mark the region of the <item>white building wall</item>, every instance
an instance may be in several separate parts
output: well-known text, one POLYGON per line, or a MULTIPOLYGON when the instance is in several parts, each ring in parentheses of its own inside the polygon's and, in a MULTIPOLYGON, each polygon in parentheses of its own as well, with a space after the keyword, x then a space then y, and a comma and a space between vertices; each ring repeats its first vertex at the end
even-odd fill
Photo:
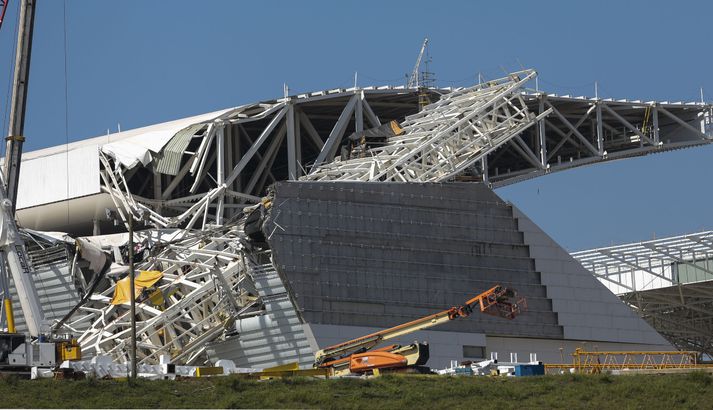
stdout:
POLYGON ((84 146, 67 151, 54 153, 46 156, 22 161, 18 191, 17 208, 20 209, 95 194, 100 192, 99 158, 97 146, 84 146))

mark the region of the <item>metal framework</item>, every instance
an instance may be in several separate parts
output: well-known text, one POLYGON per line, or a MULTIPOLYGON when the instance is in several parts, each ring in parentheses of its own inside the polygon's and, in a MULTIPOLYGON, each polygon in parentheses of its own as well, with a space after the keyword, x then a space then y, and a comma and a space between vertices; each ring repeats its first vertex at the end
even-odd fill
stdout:
POLYGON ((573 364, 545 364, 547 374, 556 374, 572 370, 577 373, 595 374, 620 370, 652 370, 675 369, 690 369, 705 368, 698 361, 698 352, 691 351, 585 351, 578 347, 573 354, 573 364))
MULTIPOLYGON (((161 355, 168 355, 177 363, 205 363, 205 344, 231 331, 231 326, 237 320, 263 313, 261 302, 251 280, 251 270, 255 263, 253 253, 246 252, 242 232, 238 225, 232 224, 222 229, 198 233, 179 232, 182 238, 158 244, 150 251, 154 254, 136 267, 140 271, 159 270, 162 278, 148 289, 143 289, 137 299, 137 360, 139 364, 157 364, 161 355)), ((127 361, 130 326, 129 302, 112 302, 117 282, 115 277, 105 289, 92 295, 87 303, 83 304, 63 329, 83 333, 79 340, 84 353, 110 355, 118 362, 127 361)))
MULTIPOLYGON (((230 331, 235 320, 265 313, 252 280, 252 272, 271 265, 269 250, 252 248, 242 231, 246 206, 260 203, 270 184, 280 180, 426 181, 469 180, 500 186, 549 172, 614 159, 710 143, 706 128, 712 107, 696 103, 649 103, 565 97, 529 92, 524 87, 537 73, 527 70, 464 89, 437 89, 419 90, 392 87, 339 89, 305 94, 235 108, 211 120, 188 126, 174 135, 148 162, 127 165, 105 146, 99 152, 101 187, 128 229, 128 215, 152 228, 175 229, 174 240, 156 244, 137 269, 161 271, 161 280, 140 299, 137 312, 139 363, 155 363, 162 354, 170 354, 175 362, 198 363, 205 360, 205 345, 230 331), (353 157, 334 159, 349 133, 360 133, 396 120, 403 131, 353 157), (434 102, 419 112, 419 93, 429 92, 434 102)), ((84 332, 80 339, 83 349, 125 360, 129 323, 128 306, 110 303, 119 277, 108 277, 105 285, 66 322, 67 329, 84 332)), ((701 240, 710 246, 708 235, 701 240)))
MULTIPOLYGON (((301 179, 309 180, 427 182, 436 182, 451 179, 465 171, 479 160, 512 139, 550 113, 551 109, 537 116, 529 112, 518 89, 537 75, 533 70, 512 73, 511 76, 447 94, 435 103, 426 106, 421 112, 409 116, 401 123, 402 133, 388 139, 385 144, 361 153, 359 157, 343 161, 339 160, 320 166, 301 179)), ((329 140, 324 149, 332 149, 329 140)))
POLYGON ((706 144, 713 141, 710 135, 711 105, 699 103, 648 102, 563 96, 530 91, 524 86, 537 75, 533 70, 527 70, 464 89, 428 89, 434 102, 419 112, 419 90, 400 87, 376 87, 340 89, 303 94, 235 108, 210 121, 195 124, 177 133, 149 164, 128 168, 103 147, 101 156, 102 189, 122 212, 147 213, 156 227, 205 228, 221 224, 239 213, 245 204, 258 202, 272 182, 282 180, 440 181, 453 179, 484 182, 497 187, 560 170, 611 160, 706 144), (389 138, 382 146, 370 147, 355 158, 339 158, 337 152, 351 133, 360 133, 394 120, 400 123, 404 133, 389 138))
POLYGON ((551 110, 535 127, 514 140, 507 150, 501 150, 488 157, 482 166, 484 180, 496 187, 507 185, 549 173, 610 160, 639 156, 705 144, 713 142, 710 124, 713 117, 711 105, 694 102, 683 102, 624 100, 563 96, 538 92, 530 92, 524 97, 531 110, 539 114, 551 110))
POLYGON ((682 349, 698 350, 713 358, 713 231, 697 233, 625 245, 576 252, 571 255, 595 275, 601 282, 628 304, 674 345, 682 349))

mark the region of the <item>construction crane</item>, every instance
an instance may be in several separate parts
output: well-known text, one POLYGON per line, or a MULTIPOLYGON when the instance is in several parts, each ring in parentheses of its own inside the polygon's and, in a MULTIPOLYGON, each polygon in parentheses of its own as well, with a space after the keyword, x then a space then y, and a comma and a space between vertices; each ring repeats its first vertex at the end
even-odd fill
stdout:
POLYGON ((15 283, 30 334, 37 337, 40 333, 40 328, 44 321, 43 312, 39 305, 39 301, 32 276, 32 272, 25 248, 14 220, 22 149, 30 62, 32 37, 34 24, 35 0, 21 0, 19 12, 19 23, 12 89, 11 111, 3 175, 0 185, 0 216, 3 220, 0 235, 0 264, 3 269, 0 278, 3 294, 4 305, 8 324, 13 321, 11 301, 9 297, 8 279, 4 267, 8 267, 15 283))
POLYGON ((7 142, 4 172, 7 198, 12 202, 12 210, 13 216, 15 211, 22 151, 22 146, 24 142, 24 128, 31 56, 35 11, 35 0, 21 0, 20 7, 17 47, 15 59, 10 118, 7 142))
POLYGON ((420 67, 424 53, 428 44, 428 38, 425 38, 419 53, 416 63, 410 76, 407 84, 407 88, 416 88, 420 86, 420 78, 419 73, 420 67))
POLYGON ((427 344, 418 342, 404 346, 396 344, 375 348, 380 344, 389 340, 445 323, 455 319, 468 316, 474 311, 509 319, 513 319, 527 308, 525 298, 518 299, 515 290, 496 285, 459 306, 384 330, 328 347, 316 352, 314 367, 331 369, 334 376, 342 376, 350 374, 358 374, 373 373, 375 369, 396 370, 417 369, 428 361, 429 352, 427 344))
MULTIPOLYGON (((5 161, 3 172, 0 178, 0 285, 7 324, 8 332, 0 333, 0 370, 26 369, 33 366, 50 367, 65 359, 79 357, 79 347, 74 340, 46 340, 42 330, 48 327, 33 278, 35 273, 24 243, 15 221, 15 211, 22 150, 31 53, 35 11, 35 0, 21 0, 19 12, 19 23, 12 89, 12 100, 5 161), (29 333, 37 340, 28 340, 24 335, 15 333, 14 318, 6 269, 11 273, 29 333)), ((2 7, 0 20, 4 15, 7 5, 7 0, 0 0, 2 7)))

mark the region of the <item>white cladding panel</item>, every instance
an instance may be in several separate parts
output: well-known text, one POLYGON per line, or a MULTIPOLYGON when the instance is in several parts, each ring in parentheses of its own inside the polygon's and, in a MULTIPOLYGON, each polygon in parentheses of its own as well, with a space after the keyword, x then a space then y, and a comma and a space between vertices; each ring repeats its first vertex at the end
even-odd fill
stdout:
POLYGON ((60 152, 37 158, 23 160, 21 165, 17 204, 19 209, 100 193, 100 184, 98 146, 92 145, 73 149, 66 152, 60 152))

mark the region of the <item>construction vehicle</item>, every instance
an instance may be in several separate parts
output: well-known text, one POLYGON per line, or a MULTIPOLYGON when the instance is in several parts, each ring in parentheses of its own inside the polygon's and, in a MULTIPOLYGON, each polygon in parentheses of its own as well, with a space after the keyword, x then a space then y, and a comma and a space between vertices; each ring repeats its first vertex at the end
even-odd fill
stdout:
POLYGON ((316 352, 314 367, 331 369, 333 376, 340 376, 378 373, 380 371, 421 371, 429 358, 428 344, 416 342, 405 346, 394 344, 376 348, 380 344, 389 340, 432 327, 469 315, 478 309, 482 313, 509 319, 513 319, 526 309, 526 299, 517 297, 515 290, 496 285, 461 305, 403 324, 325 348, 316 352))

